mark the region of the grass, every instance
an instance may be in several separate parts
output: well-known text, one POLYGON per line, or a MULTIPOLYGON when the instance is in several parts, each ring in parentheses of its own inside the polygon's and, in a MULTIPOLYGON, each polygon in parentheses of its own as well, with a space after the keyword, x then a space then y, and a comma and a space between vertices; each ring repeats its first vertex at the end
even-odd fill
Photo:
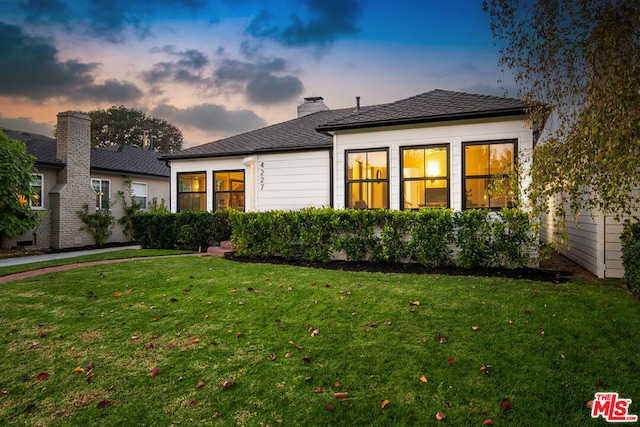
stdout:
POLYGON ((592 419, 586 404, 599 391, 615 391, 633 400, 629 413, 640 414, 640 372, 637 361, 640 344, 640 304, 614 281, 572 281, 561 285, 521 280, 333 271, 281 265, 238 263, 217 258, 171 257, 89 267, 4 284, 0 288, 0 318, 3 355, 0 364, 0 425, 180 425, 184 424, 264 426, 269 425, 339 426, 434 425, 439 411, 448 415, 441 423, 452 425, 481 425, 487 418, 502 426, 554 425, 605 425, 602 419, 592 419), (511 410, 500 409, 504 398, 510 399, 511 410), (336 399, 335 393, 349 393, 345 399, 336 399))

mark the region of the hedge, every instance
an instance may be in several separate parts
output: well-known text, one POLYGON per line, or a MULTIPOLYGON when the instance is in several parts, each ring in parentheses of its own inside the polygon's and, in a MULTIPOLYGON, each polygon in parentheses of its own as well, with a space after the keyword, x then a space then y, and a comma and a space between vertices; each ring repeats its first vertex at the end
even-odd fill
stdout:
POLYGON ((403 262, 415 262, 432 267, 454 265, 466 268, 481 267, 519 267, 528 265, 537 258, 537 241, 531 229, 528 214, 516 209, 504 209, 498 212, 483 210, 470 210, 455 212, 449 209, 425 209, 416 211, 364 210, 345 209, 341 210, 309 208, 296 211, 239 212, 234 211, 162 213, 138 213, 132 219, 135 239, 145 248, 175 248, 189 250, 204 250, 215 242, 231 239, 238 255, 264 259, 275 256, 291 259, 296 258, 311 262, 327 262, 333 259, 394 263, 403 262))
POLYGON ((177 249, 197 251, 206 251, 207 247, 218 242, 229 239, 231 234, 228 219, 229 211, 216 211, 214 212, 183 212, 175 213, 153 212, 149 213, 145 212, 138 213, 132 216, 133 237, 143 248, 156 249, 177 249))
POLYGON ((504 209, 496 213, 485 210, 469 210, 461 212, 454 212, 448 209, 426 209, 417 211, 363 210, 346 209, 342 210, 308 208, 298 211, 240 212, 232 211, 229 216, 231 239, 239 255, 257 258, 267 258, 275 255, 287 258, 299 257, 306 261, 326 262, 332 259, 342 257, 350 261, 401 262, 414 261, 426 266, 456 265, 464 268, 483 267, 521 267, 531 264, 537 258, 537 240, 531 230, 528 214, 518 209, 504 209))
POLYGON ((624 275, 625 283, 630 292, 636 297, 640 297, 640 222, 633 223, 626 222, 621 236, 622 244, 622 262, 624 269, 624 275))

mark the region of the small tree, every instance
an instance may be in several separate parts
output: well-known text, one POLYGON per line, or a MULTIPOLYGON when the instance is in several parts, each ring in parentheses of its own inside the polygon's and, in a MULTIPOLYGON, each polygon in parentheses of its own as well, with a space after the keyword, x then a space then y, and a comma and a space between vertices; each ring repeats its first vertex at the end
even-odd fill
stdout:
POLYGON ((565 220, 565 205, 575 214, 591 209, 618 216, 632 213, 640 204, 640 168, 637 161, 640 156, 640 85, 638 74, 640 67, 640 8, 635 0, 484 0, 484 7, 491 17, 491 28, 500 48, 500 65, 513 71, 520 97, 531 103, 532 120, 543 120, 549 115, 542 142, 534 149, 531 167, 532 183, 529 187, 528 196, 534 207, 534 217, 547 212, 549 199, 562 195, 563 203, 556 204, 556 212, 560 228, 565 220))
POLYGON ((117 192, 119 198, 123 205, 124 215, 118 219, 118 223, 123 226, 123 234, 133 240, 133 231, 132 216, 145 207, 141 202, 136 201, 132 193, 132 181, 128 177, 124 182, 125 187, 127 190, 127 194, 122 190, 117 192))
POLYGON ((32 186, 34 178, 32 174, 34 170, 34 157, 26 153, 26 145, 22 142, 9 138, 0 130, 0 247, 6 247, 7 238, 21 235, 38 224, 38 214, 30 208, 30 203, 36 195, 32 186))
POLYGON ((114 224, 114 218, 111 213, 110 206, 96 210, 94 213, 89 213, 89 206, 85 203, 82 210, 77 212, 78 215, 85 225, 80 228, 81 231, 88 231, 93 238, 97 246, 102 246, 108 239, 112 232, 112 228, 114 224))

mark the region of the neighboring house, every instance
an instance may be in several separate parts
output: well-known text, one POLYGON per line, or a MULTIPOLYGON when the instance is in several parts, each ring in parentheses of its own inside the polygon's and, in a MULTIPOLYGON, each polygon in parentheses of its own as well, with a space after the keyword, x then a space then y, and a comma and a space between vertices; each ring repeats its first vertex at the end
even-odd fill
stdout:
POLYGON ((293 210, 308 207, 416 209, 423 207, 448 207, 458 210, 473 208, 496 209, 513 204, 508 196, 488 192, 490 183, 497 178, 505 179, 520 159, 530 155, 537 134, 528 120, 527 105, 518 99, 436 90, 388 104, 360 107, 347 109, 329 110, 319 97, 305 98, 305 103, 298 107, 298 118, 163 156, 171 165, 171 211, 233 209, 250 211, 293 210))
MULTIPOLYGON (((109 202, 113 203, 111 210, 116 222, 109 243, 130 241, 123 233, 123 227, 116 221, 124 215, 123 207, 118 195, 119 190, 127 194, 126 181, 131 181, 132 196, 147 207, 155 198, 159 204, 162 200, 169 204, 169 182, 170 170, 166 163, 159 160, 159 154, 136 146, 127 145, 96 149, 90 147, 90 120, 88 116, 77 112, 58 113, 57 140, 49 137, 11 130, 1 129, 7 136, 24 142, 28 153, 35 156, 37 201, 32 203, 32 209, 40 211, 42 221, 36 228, 8 241, 10 246, 62 249, 92 245, 94 241, 89 233, 78 231, 83 225, 77 214, 86 203, 90 209, 108 206, 109 202)), ((127 195, 126 200, 129 205, 130 199, 127 195)))

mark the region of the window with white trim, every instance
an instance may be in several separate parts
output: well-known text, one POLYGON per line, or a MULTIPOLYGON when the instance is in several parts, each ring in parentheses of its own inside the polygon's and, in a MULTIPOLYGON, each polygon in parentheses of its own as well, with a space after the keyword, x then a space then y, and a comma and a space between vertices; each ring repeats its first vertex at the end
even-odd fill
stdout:
POLYGON ((140 183, 132 182, 131 187, 131 195, 134 201, 138 203, 143 210, 147 208, 147 183, 140 183))
POLYGON ((110 209, 110 180, 96 179, 91 179, 91 185, 94 190, 96 194, 96 200, 95 209, 110 209))

